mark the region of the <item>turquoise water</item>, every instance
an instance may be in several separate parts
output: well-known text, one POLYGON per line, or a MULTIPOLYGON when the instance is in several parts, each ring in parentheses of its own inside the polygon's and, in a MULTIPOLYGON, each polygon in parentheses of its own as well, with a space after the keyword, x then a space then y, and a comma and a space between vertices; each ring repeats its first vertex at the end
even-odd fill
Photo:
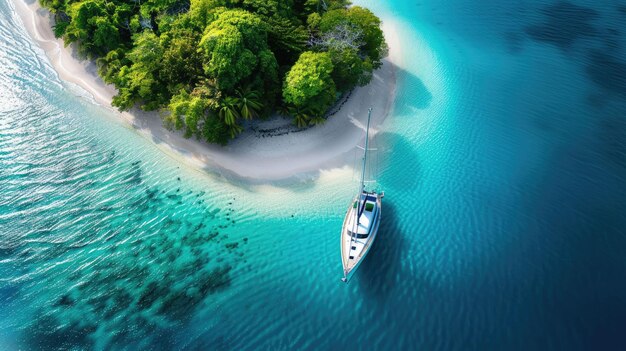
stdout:
POLYGON ((89 102, 78 90, 61 83, 4 0, 0 4, 0 343, 2 350, 109 349, 419 349, 434 350, 623 349, 626 345, 626 261, 626 100, 625 7, 619 1, 553 2, 389 1, 359 1, 393 24, 400 35, 401 53, 398 65, 398 95, 393 115, 378 134, 381 186, 385 189, 384 219, 376 245, 349 285, 341 284, 338 233, 346 203, 354 189, 351 168, 323 172, 318 179, 291 184, 250 185, 189 169, 116 119, 114 114, 89 102))

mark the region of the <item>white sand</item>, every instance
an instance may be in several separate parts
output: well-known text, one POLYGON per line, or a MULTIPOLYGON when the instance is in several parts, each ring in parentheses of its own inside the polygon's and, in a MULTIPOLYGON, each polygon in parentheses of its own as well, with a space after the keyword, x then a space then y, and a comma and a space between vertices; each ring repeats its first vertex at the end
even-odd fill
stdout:
MULTIPOLYGON (((375 72, 371 83, 365 87, 357 88, 339 111, 324 124, 300 132, 264 138, 252 131, 247 131, 224 147, 213 145, 182 137, 181 133, 169 131, 162 126, 162 121, 157 113, 148 113, 134 109, 130 112, 117 113, 125 123, 129 124, 171 156, 184 160, 193 166, 204 170, 256 181, 271 181, 303 176, 317 175, 321 170, 344 166, 351 162, 354 149, 363 139, 368 107, 373 107, 371 126, 374 131, 391 112, 395 95, 395 63, 398 59, 399 49, 395 25, 386 18, 383 27, 390 52, 382 67, 375 72)), ((31 36, 45 52, 61 79, 75 84, 88 91, 99 104, 109 108, 111 101, 116 92, 113 86, 105 84, 98 76, 94 62, 79 59, 73 46, 65 48, 62 40, 55 38, 51 26, 51 17, 48 11, 40 7, 35 0, 29 5, 22 0, 13 0, 16 11, 31 36)), ((279 118, 258 123, 257 128, 266 129, 287 124, 285 120, 279 118)))

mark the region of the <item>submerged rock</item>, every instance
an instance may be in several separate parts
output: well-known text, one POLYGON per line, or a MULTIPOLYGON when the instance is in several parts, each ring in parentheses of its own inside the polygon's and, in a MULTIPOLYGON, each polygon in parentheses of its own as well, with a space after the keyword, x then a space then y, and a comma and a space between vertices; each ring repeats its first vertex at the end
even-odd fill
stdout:
POLYGON ((225 244, 225 247, 230 250, 235 249, 238 247, 239 243, 235 242, 231 243, 229 243, 225 244))
POLYGON ((68 294, 63 294, 65 295, 61 296, 57 303, 60 306, 70 306, 74 305, 74 301, 73 300, 68 294))

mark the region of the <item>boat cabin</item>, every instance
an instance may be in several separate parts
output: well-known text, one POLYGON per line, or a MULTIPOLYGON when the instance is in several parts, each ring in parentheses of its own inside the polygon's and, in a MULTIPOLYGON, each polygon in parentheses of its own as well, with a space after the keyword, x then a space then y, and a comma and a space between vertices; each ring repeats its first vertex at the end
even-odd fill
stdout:
POLYGON ((358 211, 358 226, 355 225, 356 216, 350 216, 346 228, 349 236, 355 235, 356 239, 363 239, 368 237, 370 233, 374 223, 377 218, 378 214, 377 198, 367 193, 362 193, 358 200, 353 203, 352 211, 358 211))

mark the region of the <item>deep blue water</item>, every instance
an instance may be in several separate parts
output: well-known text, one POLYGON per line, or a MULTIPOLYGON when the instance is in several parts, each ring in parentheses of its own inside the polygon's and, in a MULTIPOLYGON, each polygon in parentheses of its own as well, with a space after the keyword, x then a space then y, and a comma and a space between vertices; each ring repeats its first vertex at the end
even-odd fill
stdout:
POLYGON ((306 183, 253 186, 194 171, 168 156, 150 142, 117 122, 113 114, 81 97, 75 89, 62 84, 23 29, 6 0, 0 1, 0 345, 2 350, 107 349, 249 349, 626 350, 626 64, 626 3, 615 1, 537 2, 447 1, 356 1, 369 7, 397 30, 401 40, 396 108, 378 135, 385 217, 375 246, 349 285, 342 284, 338 234, 345 205, 353 190, 350 170, 334 170, 306 183))

